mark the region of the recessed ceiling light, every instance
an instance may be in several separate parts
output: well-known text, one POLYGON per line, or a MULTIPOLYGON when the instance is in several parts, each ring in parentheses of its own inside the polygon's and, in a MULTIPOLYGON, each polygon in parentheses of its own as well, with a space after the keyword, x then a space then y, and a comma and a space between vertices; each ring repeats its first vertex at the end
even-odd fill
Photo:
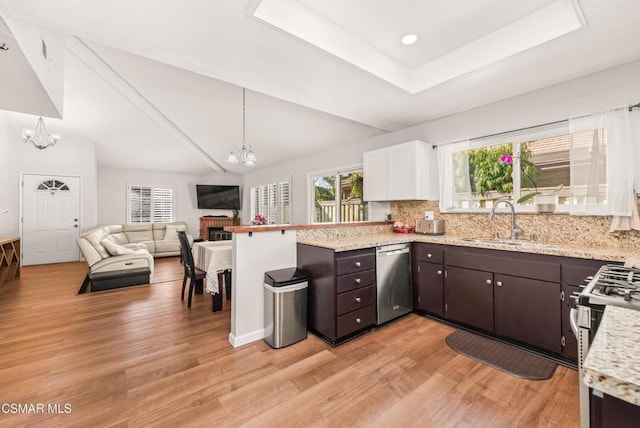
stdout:
POLYGON ((401 42, 403 45, 408 46, 413 44, 417 41, 418 37, 416 34, 411 33, 402 37, 401 42))

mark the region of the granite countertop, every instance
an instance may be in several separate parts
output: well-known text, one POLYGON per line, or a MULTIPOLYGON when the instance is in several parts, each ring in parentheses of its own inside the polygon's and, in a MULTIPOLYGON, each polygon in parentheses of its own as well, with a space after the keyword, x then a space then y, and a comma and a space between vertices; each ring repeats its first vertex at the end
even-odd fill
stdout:
POLYGON ((399 234, 390 232, 350 236, 307 238, 299 239, 299 243, 332 249, 337 252, 408 242, 421 242, 457 246, 491 249, 569 257, 603 260, 619 262, 624 261, 629 257, 634 256, 631 252, 620 249, 587 247, 583 246, 574 246, 562 243, 552 243, 548 244, 526 241, 518 241, 522 246, 513 245, 509 240, 498 240, 494 242, 490 240, 481 240, 485 242, 465 241, 466 238, 447 235, 434 236, 414 234, 399 234))
POLYGON ((601 391, 609 395, 636 405, 640 405, 640 311, 612 306, 607 306, 595 337, 591 345, 584 363, 584 383, 590 387, 601 391))

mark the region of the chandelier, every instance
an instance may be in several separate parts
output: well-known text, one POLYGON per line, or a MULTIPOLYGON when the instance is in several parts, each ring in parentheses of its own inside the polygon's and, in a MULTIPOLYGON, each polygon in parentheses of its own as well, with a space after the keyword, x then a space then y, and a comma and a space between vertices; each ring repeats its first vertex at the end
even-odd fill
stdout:
POLYGON ((236 164, 240 162, 244 165, 249 166, 255 166, 256 162, 256 157, 252 150, 251 146, 246 144, 246 114, 245 91, 244 86, 242 90, 243 110, 243 115, 242 132, 243 130, 242 147, 239 149, 236 145, 229 154, 225 162, 236 164))
POLYGON ((36 149, 42 150, 55 145, 62 137, 61 135, 53 133, 49 133, 45 125, 42 117, 39 117, 35 129, 22 128, 21 135, 25 142, 32 143, 36 149))

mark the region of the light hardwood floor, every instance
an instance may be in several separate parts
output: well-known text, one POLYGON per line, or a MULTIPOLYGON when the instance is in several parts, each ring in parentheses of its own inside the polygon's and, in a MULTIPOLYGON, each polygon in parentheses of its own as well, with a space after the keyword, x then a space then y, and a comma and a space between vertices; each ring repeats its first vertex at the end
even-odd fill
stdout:
POLYGON ((235 349, 229 345, 230 313, 227 300, 221 313, 210 312, 210 296, 195 296, 191 310, 179 298, 183 270, 176 257, 156 260, 155 284, 76 296, 87 266, 83 262, 23 268, 21 279, 0 291, 0 404, 22 404, 43 404, 45 413, 25 414, 0 413, 0 426, 126 427, 153 426, 181 427, 264 426, 499 427, 578 426, 577 372, 560 366, 551 380, 539 382, 517 379, 450 351, 443 340, 454 329, 417 315, 408 316, 334 349, 312 335, 301 343, 275 351, 261 341, 235 349), (48 414, 48 404, 70 404, 70 413, 48 414))

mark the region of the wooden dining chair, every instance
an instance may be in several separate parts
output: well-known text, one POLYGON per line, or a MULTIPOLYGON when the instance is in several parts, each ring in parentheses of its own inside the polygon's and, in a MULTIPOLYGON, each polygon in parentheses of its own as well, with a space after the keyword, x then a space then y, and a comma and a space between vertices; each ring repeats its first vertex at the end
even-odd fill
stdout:
POLYGON ((184 274, 182 287, 181 300, 184 301, 184 295, 187 278, 189 279, 188 309, 190 308, 192 303, 192 298, 195 286, 197 281, 204 281, 206 277, 206 272, 195 267, 192 251, 186 234, 183 230, 177 232, 179 238, 184 270, 184 274))

